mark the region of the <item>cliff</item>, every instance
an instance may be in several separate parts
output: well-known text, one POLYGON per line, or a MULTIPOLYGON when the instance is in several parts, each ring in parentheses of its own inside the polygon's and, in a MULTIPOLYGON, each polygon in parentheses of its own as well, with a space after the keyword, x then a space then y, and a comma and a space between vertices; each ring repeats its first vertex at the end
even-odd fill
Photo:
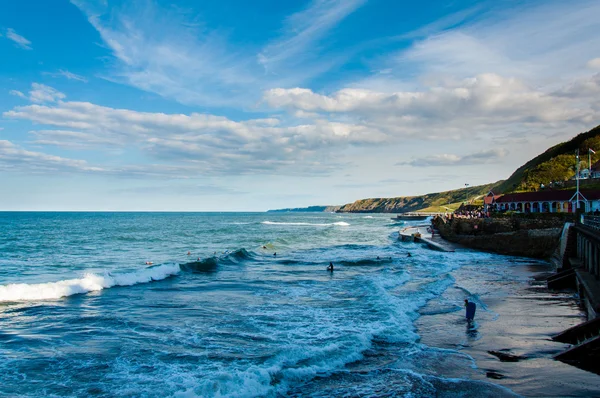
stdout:
MULTIPOLYGON (((497 194, 519 191, 531 191, 539 189, 541 183, 547 186, 552 182, 561 182, 561 188, 566 188, 571 185, 569 179, 575 174, 576 150, 580 149, 581 168, 587 168, 588 154, 589 147, 598 153, 590 155, 592 164, 600 159, 600 125, 587 132, 582 133, 569 140, 554 146, 537 156, 518 168, 508 179, 489 184, 448 191, 417 196, 363 199, 341 206, 339 211, 361 213, 371 212, 382 213, 396 213, 417 211, 433 207, 441 207, 459 203, 469 199, 487 194, 490 190, 497 194)), ((590 183, 595 188, 600 188, 600 183, 590 183)))
POLYGON ((268 212, 273 212, 277 213, 284 212, 333 212, 337 211, 340 207, 341 206, 308 206, 310 207, 300 208, 290 208, 270 210, 266 211, 268 212))
POLYGON ((363 213, 371 212, 374 213, 399 213, 415 211, 434 206, 441 206, 449 204, 462 202, 469 198, 485 195, 502 181, 495 183, 436 193, 432 193, 418 196, 396 197, 392 198, 375 198, 358 200, 352 203, 341 206, 338 211, 340 212, 363 213))

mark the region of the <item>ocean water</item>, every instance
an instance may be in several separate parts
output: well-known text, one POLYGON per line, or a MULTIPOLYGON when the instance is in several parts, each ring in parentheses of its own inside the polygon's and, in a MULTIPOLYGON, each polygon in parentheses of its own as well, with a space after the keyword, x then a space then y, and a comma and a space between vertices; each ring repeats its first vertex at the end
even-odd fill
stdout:
POLYGON ((474 282, 457 286, 451 273, 470 265, 501 280, 508 258, 466 250, 449 253, 434 252, 419 244, 397 241, 400 226, 387 215, 239 213, 0 213, 0 396, 254 397, 303 396, 321 397, 388 396, 513 396, 509 390, 491 383, 468 379, 477 364, 460 350, 440 349, 422 344, 415 323, 419 317, 437 313, 454 314, 457 322, 464 322, 462 302, 466 296, 479 303, 478 311, 486 312, 484 298, 490 286, 474 282), (332 274, 325 269, 331 260, 336 267, 332 274))

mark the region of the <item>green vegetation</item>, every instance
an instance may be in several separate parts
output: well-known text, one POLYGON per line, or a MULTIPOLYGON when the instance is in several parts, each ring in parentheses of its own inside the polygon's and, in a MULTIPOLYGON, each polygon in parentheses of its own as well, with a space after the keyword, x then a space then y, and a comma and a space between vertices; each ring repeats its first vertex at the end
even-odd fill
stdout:
POLYGON ((501 182, 471 187, 455 190, 410 197, 382 198, 375 198, 359 200, 353 203, 347 204, 340 208, 339 212, 355 212, 396 213, 417 211, 421 211, 425 212, 430 211, 434 212, 439 211, 443 212, 447 211, 444 207, 456 209, 463 202, 467 200, 480 199, 501 182))
MULTIPOLYGON (((588 132, 580 134, 568 141, 554 146, 517 169, 508 179, 491 184, 477 186, 437 193, 432 193, 418 196, 387 198, 376 198, 359 200, 339 207, 329 207, 324 211, 396 213, 420 211, 425 212, 443 212, 456 210, 466 199, 474 204, 482 204, 483 197, 491 190, 496 194, 539 190, 541 185, 549 187, 550 183, 559 182, 559 186, 554 184, 553 189, 574 189, 574 181, 569 180, 575 175, 576 149, 580 150, 580 165, 582 169, 588 167, 588 153, 589 147, 598 152, 591 157, 592 165, 600 159, 600 125, 588 132)), ((581 180, 582 189, 600 189, 600 181, 581 180)))
POLYGON ((587 166, 588 152, 589 147, 596 150, 598 154, 592 154, 592 164, 600 159, 600 125, 588 132, 580 134, 569 141, 556 145, 528 162, 516 170, 507 180, 500 184, 495 188, 494 192, 501 193, 539 190, 541 184, 547 185, 551 182, 564 181, 569 179, 575 174, 576 154, 576 150, 579 149, 580 153, 581 166, 587 166))

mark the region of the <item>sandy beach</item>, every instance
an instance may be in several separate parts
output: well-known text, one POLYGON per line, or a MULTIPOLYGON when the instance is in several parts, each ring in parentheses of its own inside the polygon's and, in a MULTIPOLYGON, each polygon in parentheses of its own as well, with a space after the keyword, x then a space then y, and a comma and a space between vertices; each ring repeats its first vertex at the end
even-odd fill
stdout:
POLYGON ((484 273, 478 266, 466 266, 452 273, 457 285, 445 293, 446 299, 455 299, 457 309, 440 308, 437 300, 430 302, 416 323, 422 342, 431 347, 458 350, 474 360, 470 373, 464 375, 464 366, 454 373, 452 366, 440 366, 436 370, 446 373, 447 377, 466 378, 491 382, 508 388, 517 394, 524 396, 565 397, 569 396, 580 397, 600 396, 600 376, 554 360, 551 357, 569 346, 552 341, 551 336, 586 320, 584 312, 579 308, 572 292, 550 292, 545 286, 544 275, 554 271, 549 264, 507 257, 507 266, 503 269, 487 269, 484 273), (464 310, 458 309, 465 297, 472 297, 479 304, 474 324, 470 327, 464 318, 464 310), (521 357, 517 362, 502 361, 488 351, 502 352, 521 357))

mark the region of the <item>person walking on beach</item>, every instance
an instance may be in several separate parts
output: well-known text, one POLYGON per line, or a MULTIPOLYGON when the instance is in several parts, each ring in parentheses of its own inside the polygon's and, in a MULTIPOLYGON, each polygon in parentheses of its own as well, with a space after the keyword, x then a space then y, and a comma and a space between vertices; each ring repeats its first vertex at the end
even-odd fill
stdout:
POLYGON ((466 317, 467 321, 472 322, 474 319, 476 308, 476 304, 473 302, 471 302, 467 299, 465 299, 466 317))

